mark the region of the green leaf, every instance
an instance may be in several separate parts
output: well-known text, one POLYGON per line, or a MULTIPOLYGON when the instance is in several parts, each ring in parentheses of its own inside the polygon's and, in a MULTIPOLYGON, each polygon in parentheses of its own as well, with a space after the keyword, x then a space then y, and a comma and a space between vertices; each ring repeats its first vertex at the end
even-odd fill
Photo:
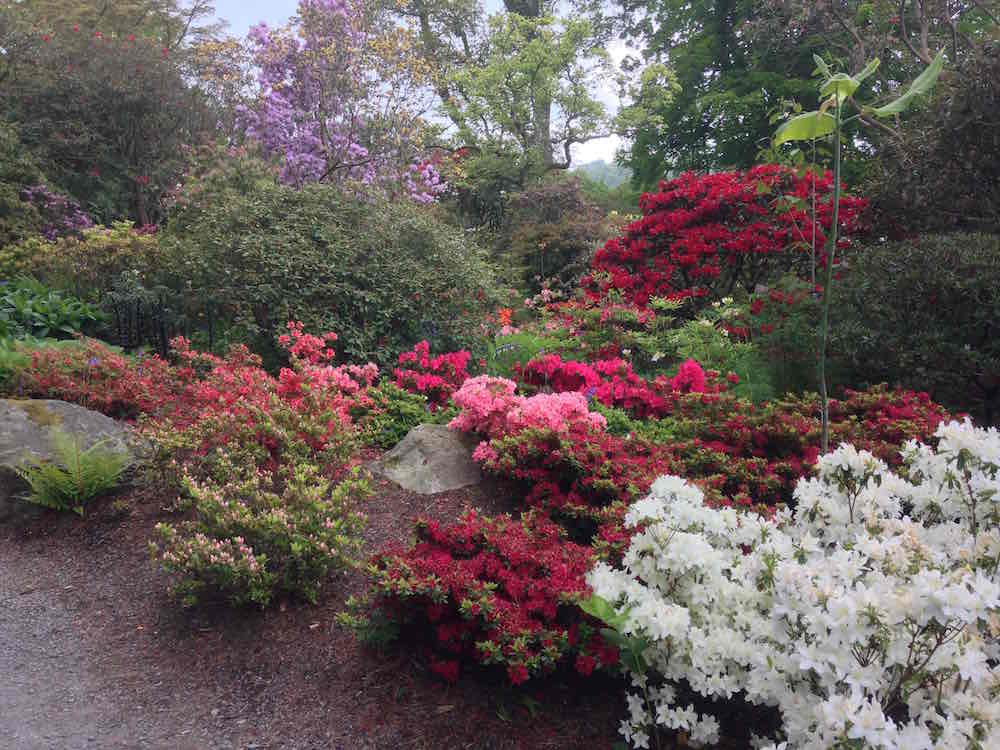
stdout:
POLYGON ((860 85, 860 81, 844 73, 838 73, 827 80, 821 87, 820 92, 822 97, 834 96, 839 103, 843 103, 857 90, 860 85))
POLYGON ((773 142, 775 146, 792 141, 813 140, 834 132, 835 126, 835 118, 830 114, 813 111, 794 117, 788 121, 777 130, 773 142))
POLYGON ((927 94, 934 86, 943 68, 944 63, 943 48, 927 68, 912 82, 908 90, 901 96, 888 104, 878 108, 870 109, 871 113, 878 117, 889 117, 902 112, 909 107, 913 100, 920 96, 927 94))
POLYGON ((823 59, 818 55, 814 54, 813 57, 815 63, 818 69, 822 74, 828 78, 832 78, 832 73, 830 69, 823 59))
POLYGON ((627 620, 627 614, 623 613, 619 615, 611 603, 599 596, 595 594, 588 599, 581 601, 579 605, 583 611, 617 630, 621 629, 627 620))
POLYGON ((880 58, 875 58, 867 64, 865 68, 860 73, 855 76, 855 80, 860 84, 877 70, 880 64, 880 58))

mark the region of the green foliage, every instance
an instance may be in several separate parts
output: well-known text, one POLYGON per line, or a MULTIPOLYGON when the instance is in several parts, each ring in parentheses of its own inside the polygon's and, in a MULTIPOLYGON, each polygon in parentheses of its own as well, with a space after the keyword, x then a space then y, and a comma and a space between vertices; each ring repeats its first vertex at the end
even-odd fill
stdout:
POLYGON ((158 543, 151 543, 150 550, 167 571, 180 577, 171 592, 187 607, 207 598, 221 598, 236 606, 255 604, 266 607, 276 594, 293 594, 314 603, 331 569, 349 564, 360 549, 364 518, 355 508, 371 491, 368 481, 356 473, 335 484, 316 465, 305 461, 290 461, 274 472, 264 471, 259 464, 234 461, 223 453, 218 456, 215 475, 202 482, 186 476, 187 499, 184 504, 194 512, 193 520, 175 524, 157 524, 158 543))
POLYGON ((566 337, 560 336, 558 330, 546 335, 528 331, 498 337, 488 344, 488 353, 486 359, 486 373, 494 376, 511 378, 515 377, 515 366, 525 364, 537 356, 547 353, 558 353, 571 358, 571 341, 566 337))
POLYGON ((403 390, 390 381, 383 380, 377 387, 368 390, 367 395, 371 400, 372 404, 352 410, 352 417, 356 422, 363 443, 386 449, 395 446, 413 427, 433 420, 428 408, 426 396, 403 390))
POLYGON ((75 198, 89 212, 105 222, 130 217, 143 226, 162 219, 161 196, 176 183, 183 170, 186 146, 212 137, 216 122, 206 96, 193 84, 190 68, 186 67, 187 45, 195 37, 191 16, 205 13, 205 2, 188 11, 175 2, 117 3, 58 3, 59 11, 44 0, 30 3, 6 3, 0 6, 0 28, 30 28, 37 43, 5 53, 9 74, 0 90, 0 107, 19 128, 21 141, 36 157, 52 181, 75 198), (79 23, 71 23, 68 16, 79 10, 79 23), (126 30, 118 24, 136 23, 126 30))
POLYGON ((0 339, 8 337, 19 338, 30 336, 39 338, 76 335, 86 327, 102 320, 104 315, 97 307, 50 289, 40 282, 22 277, 12 284, 0 285, 0 339))
MULTIPOLYGON (((807 283, 793 276, 786 276, 773 285, 762 297, 764 304, 759 313, 753 316, 751 333, 758 348, 766 359, 776 393, 801 393, 815 390, 817 366, 816 357, 819 344, 819 332, 817 324, 821 315, 820 298, 807 283)), ((831 362, 831 380, 838 383, 842 377, 836 363, 831 362)))
POLYGON ((574 176, 557 175, 507 198, 503 223, 494 240, 495 252, 511 283, 527 296, 538 293, 545 285, 554 290, 576 290, 580 276, 588 270, 594 251, 615 233, 605 211, 587 196, 583 180, 574 176))
POLYGON ((725 301, 715 303, 695 319, 672 331, 669 338, 672 349, 672 356, 675 361, 694 359, 705 369, 716 370, 723 374, 735 373, 740 381, 728 389, 734 396, 758 402, 771 399, 776 395, 770 364, 758 346, 753 342, 739 340, 738 336, 730 332, 745 313, 744 307, 725 301))
POLYGON ((109 447, 108 441, 100 441, 85 449, 81 447, 80 439, 56 428, 51 428, 49 435, 56 457, 56 461, 41 461, 29 455, 16 472, 29 485, 31 493, 27 498, 29 502, 57 510, 71 510, 82 516, 86 505, 95 498, 110 491, 115 486, 130 463, 130 457, 126 452, 109 447))
POLYGON ((835 300, 836 313, 833 319, 833 353, 849 373, 852 385, 888 381, 929 392, 934 399, 955 409, 967 410, 988 424, 1000 420, 1000 279, 1000 236, 959 233, 927 236, 865 248, 853 262, 835 300))
POLYGON ((233 155, 190 182, 160 242, 168 255, 161 283, 201 307, 189 309, 188 316, 214 325, 218 342, 222 331, 231 342, 249 342, 273 365, 278 357, 274 342, 288 320, 301 320, 307 329, 338 333, 338 354, 351 361, 372 360, 383 366, 392 366, 398 353, 427 338, 435 349, 448 350, 470 346, 479 336, 479 325, 495 301, 494 271, 480 251, 461 232, 438 221, 430 210, 408 203, 361 199, 330 185, 314 184, 300 190, 277 184, 265 166, 251 158, 233 155))
MULTIPOLYGON (((21 142, 16 127, 5 121, 0 121, 0 253, 9 244, 20 241, 39 229, 40 225, 40 218, 34 206, 20 199, 21 191, 26 187, 43 182, 43 177, 39 168, 21 142)), ((4 272, 0 258, 0 275, 4 272)))
POLYGON ((810 54, 818 40, 806 38, 784 54, 775 55, 768 44, 749 46, 745 41, 746 31, 758 16, 756 5, 745 0, 683 2, 679 0, 626 0, 622 3, 624 31, 634 46, 642 50, 644 60, 657 61, 650 76, 656 85, 641 86, 632 110, 641 117, 627 159, 636 184, 650 189, 665 175, 685 170, 707 171, 722 168, 747 168, 754 164, 758 146, 770 136, 769 114, 780 100, 816 100, 809 79, 813 64, 810 54), (664 71, 661 60, 670 63, 664 71))

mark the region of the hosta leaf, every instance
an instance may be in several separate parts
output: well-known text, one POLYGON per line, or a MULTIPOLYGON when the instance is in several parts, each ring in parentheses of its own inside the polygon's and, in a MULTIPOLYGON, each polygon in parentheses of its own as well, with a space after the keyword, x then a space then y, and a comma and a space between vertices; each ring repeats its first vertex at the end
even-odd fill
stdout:
POLYGON ((779 128, 775 134, 774 145, 777 146, 783 143, 793 141, 812 140, 832 133, 835 128, 835 119, 831 114, 812 111, 792 118, 779 128))

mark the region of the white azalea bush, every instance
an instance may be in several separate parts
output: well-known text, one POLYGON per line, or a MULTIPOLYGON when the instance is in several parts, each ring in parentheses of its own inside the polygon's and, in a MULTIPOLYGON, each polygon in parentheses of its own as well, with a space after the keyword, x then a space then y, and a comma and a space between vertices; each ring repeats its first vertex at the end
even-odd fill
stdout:
POLYGON ((756 745, 779 749, 805 748, 1000 749, 1000 433, 973 427, 968 421, 940 426, 937 450, 912 441, 904 447, 905 466, 896 474, 874 456, 845 444, 819 460, 817 478, 800 480, 795 492, 796 508, 767 519, 729 509, 705 508, 701 492, 678 477, 659 477, 647 497, 631 506, 626 523, 638 529, 619 569, 600 562, 587 577, 595 595, 587 607, 614 627, 633 686, 627 697, 629 713, 620 730, 634 747, 656 746, 658 728, 684 731, 694 744, 719 741, 721 712, 703 708, 741 701, 780 712, 779 736, 757 738, 756 745), (701 712, 681 695, 703 695, 701 712))

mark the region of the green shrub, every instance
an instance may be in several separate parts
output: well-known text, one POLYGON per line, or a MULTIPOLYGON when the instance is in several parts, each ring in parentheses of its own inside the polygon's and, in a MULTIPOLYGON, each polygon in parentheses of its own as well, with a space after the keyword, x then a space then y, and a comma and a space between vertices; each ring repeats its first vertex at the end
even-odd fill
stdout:
POLYGON ((740 379, 728 389, 736 396, 758 402, 774 398, 772 366, 757 344, 748 340, 742 340, 735 332, 745 314, 745 307, 733 304, 731 298, 724 298, 724 302, 717 302, 702 311, 696 319, 685 323, 668 335, 672 358, 679 362, 694 358, 704 369, 716 370, 724 374, 735 373, 740 379))
POLYGON ((511 378, 515 377, 515 366, 525 364, 541 354, 552 353, 565 353, 568 357, 572 355, 571 349, 572 338, 555 335, 541 334, 526 331, 505 336, 497 336, 495 340, 489 343, 486 360, 486 372, 494 376, 511 378))
MULTIPOLYGON (((21 200, 21 192, 25 187, 43 182, 44 178, 40 170, 21 141, 18 130, 10 123, 3 121, 0 125, 0 251, 6 246, 24 239, 40 229, 42 220, 33 204, 21 200)), ((0 262, 0 276, 3 276, 2 260, 0 262)))
POLYGON ((160 283, 160 279, 170 275, 161 251, 159 236, 155 233, 136 230, 130 222, 117 222, 108 227, 98 226, 85 229, 78 235, 48 240, 40 236, 33 236, 17 244, 0 249, 0 276, 30 275, 57 289, 66 290, 85 301, 99 306, 106 315, 105 324, 95 331, 101 338, 128 347, 150 344, 165 356, 169 338, 179 333, 190 334, 191 329, 209 322, 197 317, 205 305, 182 285, 171 290, 160 283))
POLYGON ((959 233, 927 236, 868 248, 858 254, 839 289, 834 318, 832 350, 857 385, 886 381, 929 392, 933 399, 956 410, 965 410, 989 424, 1000 420, 1000 236, 959 233))
MULTIPOLYGON (((753 297, 747 322, 749 334, 766 362, 775 394, 800 393, 818 390, 818 371, 819 329, 822 295, 816 293, 808 283, 798 277, 786 275, 753 297)), ((828 383, 843 384, 842 375, 834 362, 827 362, 828 383)))
POLYGON ((160 542, 149 545, 153 556, 159 559, 164 569, 180 578, 171 591, 188 607, 205 598, 221 598, 237 606, 253 603, 265 607, 277 593, 296 595, 314 603, 331 569, 348 564, 360 549, 364 517, 355 510, 360 500, 370 493, 369 483, 355 474, 336 484, 322 474, 316 465, 302 461, 282 465, 273 473, 253 463, 230 461, 223 452, 216 468, 226 471, 199 481, 187 475, 185 483, 189 498, 184 504, 194 515, 193 519, 176 525, 161 523, 155 528, 160 542))
POLYGON ((31 492, 27 499, 31 502, 42 506, 59 510, 71 510, 82 516, 88 502, 112 489, 118 482, 131 460, 127 452, 110 448, 107 441, 98 442, 86 449, 81 448, 80 440, 59 429, 53 429, 49 434, 56 456, 56 461, 43 461, 29 456, 24 464, 16 469, 17 474, 29 485, 31 492))
POLYGON ((433 416, 429 411, 426 397, 403 390, 390 381, 384 380, 376 387, 369 390, 367 394, 372 402, 371 406, 358 408, 352 411, 352 416, 355 420, 364 443, 382 448, 390 448, 397 444, 410 430, 420 424, 432 421, 433 416))
POLYGON ((169 256, 163 283, 174 290, 187 290, 202 303, 201 320, 210 321, 231 341, 247 342, 272 365, 278 357, 274 341, 288 320, 301 320, 309 330, 337 332, 339 355, 352 362, 371 360, 382 366, 394 366, 398 354, 425 338, 440 352, 469 347, 479 336, 479 328, 494 299, 494 273, 483 252, 470 243, 460 230, 443 224, 426 208, 407 203, 357 198, 332 185, 314 184, 299 190, 278 183, 260 163, 233 157, 189 184, 161 239, 169 256))

